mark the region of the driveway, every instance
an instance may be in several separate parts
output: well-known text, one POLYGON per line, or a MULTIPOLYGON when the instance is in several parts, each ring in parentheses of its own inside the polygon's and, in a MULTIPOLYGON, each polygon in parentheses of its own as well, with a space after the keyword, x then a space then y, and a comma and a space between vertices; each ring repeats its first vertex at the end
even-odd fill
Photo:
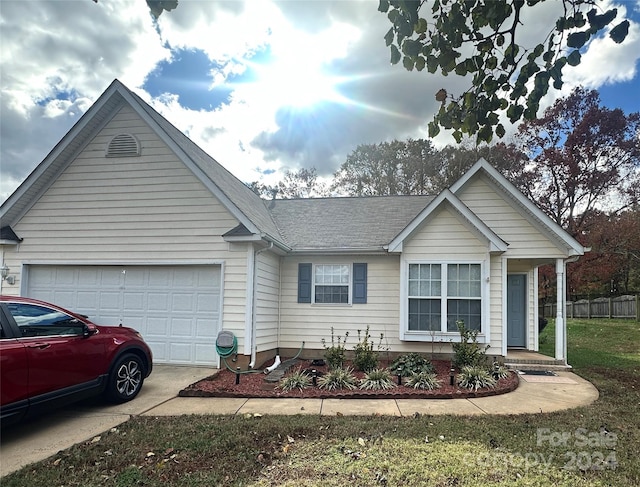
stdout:
POLYGON ((212 374, 215 369, 202 367, 191 367, 160 365, 155 365, 151 376, 147 378, 139 395, 132 402, 116 405, 105 404, 98 398, 80 402, 31 420, 25 421, 2 430, 0 449, 0 476, 6 475, 27 465, 47 458, 78 443, 89 440, 102 433, 125 422, 132 416, 139 415, 175 397, 182 388, 212 374))

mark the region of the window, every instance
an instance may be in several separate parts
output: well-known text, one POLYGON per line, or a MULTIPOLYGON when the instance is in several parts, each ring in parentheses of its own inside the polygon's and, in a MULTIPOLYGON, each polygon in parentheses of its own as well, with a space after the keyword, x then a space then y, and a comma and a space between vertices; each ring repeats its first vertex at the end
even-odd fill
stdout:
POLYGON ((449 264, 433 263, 409 263, 408 268, 407 296, 408 300, 407 313, 407 331, 412 332, 458 332, 456 321, 462 320, 467 328, 478 330, 482 330, 482 266, 478 263, 453 263, 449 264))
POLYGON ((298 303, 330 304, 365 304, 367 300, 367 263, 341 264, 321 264, 301 263, 298 267, 298 303))
POLYGON ((314 303, 326 303, 345 304, 349 303, 349 296, 350 270, 348 265, 316 265, 314 271, 314 303))
POLYGON ((59 311, 41 306, 21 303, 9 303, 7 307, 19 327, 23 337, 63 335, 82 335, 84 330, 83 323, 73 317, 59 311))
POLYGON ((409 330, 414 331, 439 331, 441 327, 441 264, 409 264, 409 330))

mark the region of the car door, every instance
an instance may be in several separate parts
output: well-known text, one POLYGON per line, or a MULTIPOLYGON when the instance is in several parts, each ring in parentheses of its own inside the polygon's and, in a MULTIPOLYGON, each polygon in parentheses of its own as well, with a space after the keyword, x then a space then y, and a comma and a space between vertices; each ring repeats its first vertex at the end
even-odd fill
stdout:
POLYGON ((25 349, 29 366, 29 396, 33 397, 52 392, 68 387, 85 384, 96 379, 105 368, 102 339, 98 335, 84 336, 84 323, 75 317, 50 307, 21 302, 10 302, 5 305, 21 335, 18 339, 25 349))
POLYGON ((28 368, 27 353, 25 348, 21 341, 16 338, 13 330, 3 310, 0 307, 0 401, 0 405, 16 404, 28 398, 28 368))

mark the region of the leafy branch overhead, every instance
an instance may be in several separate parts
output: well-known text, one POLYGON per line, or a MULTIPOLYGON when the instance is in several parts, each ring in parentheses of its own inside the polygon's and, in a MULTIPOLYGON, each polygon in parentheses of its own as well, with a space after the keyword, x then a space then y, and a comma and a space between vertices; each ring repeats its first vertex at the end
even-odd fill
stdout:
MULTIPOLYGON (((386 13, 392 25, 384 38, 391 51, 391 64, 401 63, 409 71, 413 70, 472 77, 471 87, 459 96, 448 93, 444 88, 437 91, 436 100, 442 104, 429 127, 429 136, 436 136, 442 129, 453 130, 453 135, 459 143, 464 134, 475 135, 478 142, 491 140, 494 134, 501 138, 506 133, 497 113, 504 110, 510 122, 535 118, 542 98, 551 86, 560 90, 565 66, 578 66, 581 61, 581 49, 596 35, 612 24, 617 15, 617 9, 601 10, 593 0, 380 0, 379 11, 386 13), (534 46, 524 46, 516 35, 523 24, 522 17, 531 13, 543 3, 549 8, 558 8, 560 15, 549 31, 540 33, 540 42, 534 46)), ((623 20, 612 27, 608 36, 616 43, 623 42, 629 31, 629 20, 623 20)))

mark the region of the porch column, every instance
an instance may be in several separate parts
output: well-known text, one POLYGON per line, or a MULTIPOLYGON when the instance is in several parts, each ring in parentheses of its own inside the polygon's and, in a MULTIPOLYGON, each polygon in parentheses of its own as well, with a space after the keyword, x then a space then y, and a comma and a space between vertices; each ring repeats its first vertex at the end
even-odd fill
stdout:
POLYGON ((565 290, 566 286, 565 263, 563 259, 556 259, 556 271, 557 295, 555 329, 555 358, 558 360, 563 360, 566 364, 565 349, 566 349, 565 344, 566 328, 565 319, 565 290))

